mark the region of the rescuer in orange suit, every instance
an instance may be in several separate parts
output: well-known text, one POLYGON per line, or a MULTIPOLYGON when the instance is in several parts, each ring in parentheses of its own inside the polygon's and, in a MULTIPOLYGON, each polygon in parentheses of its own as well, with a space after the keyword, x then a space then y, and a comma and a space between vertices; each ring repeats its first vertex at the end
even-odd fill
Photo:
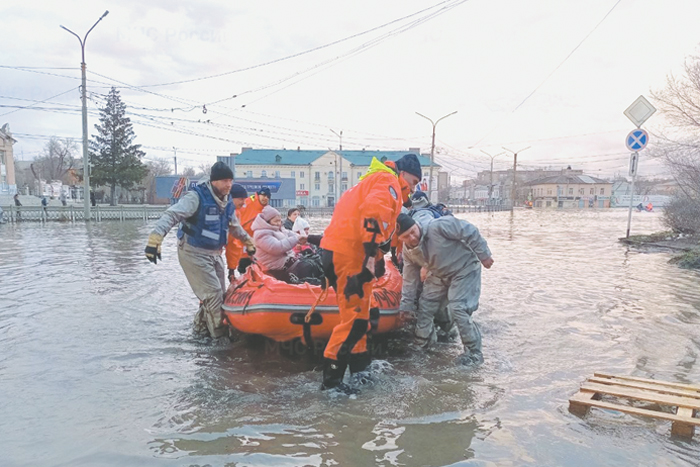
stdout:
POLYGON ((408 203, 411 193, 422 176, 420 162, 415 154, 407 154, 395 162, 382 163, 374 157, 367 173, 361 178, 359 183, 344 193, 336 206, 332 219, 321 240, 322 260, 325 275, 336 292, 341 322, 334 328, 324 352, 324 364, 322 389, 337 388, 347 393, 351 390, 342 382, 346 368, 350 366, 350 372, 355 373, 365 370, 371 361, 367 346, 367 333, 369 326, 372 286, 375 278, 384 275, 384 254, 387 250, 403 204, 408 203), (387 247, 380 250, 380 245, 387 247))
MULTIPOLYGON (((269 203, 271 197, 271 193, 269 187, 262 187, 257 193, 247 198, 244 206, 239 209, 236 209, 236 213, 244 230, 252 237, 253 233, 251 226, 254 219, 269 203)), ((228 269, 228 276, 230 280, 236 267, 241 274, 245 272, 246 268, 251 264, 249 258, 242 258, 244 250, 243 244, 229 234, 226 250, 226 257, 228 269)))

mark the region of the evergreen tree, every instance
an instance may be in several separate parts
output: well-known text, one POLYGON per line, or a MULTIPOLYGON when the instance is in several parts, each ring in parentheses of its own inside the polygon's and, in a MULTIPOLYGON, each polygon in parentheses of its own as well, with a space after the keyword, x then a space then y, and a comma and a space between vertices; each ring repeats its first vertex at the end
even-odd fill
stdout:
POLYGON ((145 156, 145 152, 140 150, 141 145, 133 144, 135 136, 130 119, 125 116, 126 106, 120 99, 119 92, 114 86, 110 91, 104 108, 100 109, 100 123, 95 125, 98 133, 92 136, 89 147, 92 166, 91 179, 94 185, 107 185, 111 187, 110 205, 116 205, 115 193, 117 185, 127 190, 145 177, 148 172, 147 167, 141 162, 141 158, 145 156))

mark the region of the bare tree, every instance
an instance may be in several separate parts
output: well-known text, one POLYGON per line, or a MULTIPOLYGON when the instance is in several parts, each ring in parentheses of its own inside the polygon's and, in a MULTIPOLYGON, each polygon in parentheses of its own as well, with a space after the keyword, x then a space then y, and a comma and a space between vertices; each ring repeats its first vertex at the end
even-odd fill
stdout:
POLYGON ((197 170, 197 174, 200 178, 203 176, 209 175, 211 167, 211 165, 204 162, 203 162, 198 165, 197 170))
POLYGON ((185 167, 182 172, 181 175, 181 176, 186 177, 194 177, 195 175, 195 169, 191 167, 185 167))
POLYGON ((47 181, 56 180, 60 180, 66 182, 71 178, 70 173, 74 167, 76 162, 74 156, 77 150, 77 144, 70 139, 61 140, 56 137, 52 137, 42 151, 42 155, 36 158, 30 166, 32 173, 36 179, 43 179, 47 181))
POLYGON ((156 185, 155 181, 157 176, 163 176, 172 174, 173 171, 170 162, 166 159, 155 159, 155 160, 147 162, 146 167, 147 165, 148 172, 142 183, 145 188, 145 192, 146 202, 153 204, 156 197, 156 185))
POLYGON ((672 75, 668 76, 666 86, 662 89, 651 93, 661 114, 669 124, 662 134, 655 135, 657 142, 650 150, 650 156, 661 158, 679 186, 679 193, 671 204, 665 208, 665 217, 668 225, 675 230, 688 232, 693 229, 680 222, 691 213, 700 212, 700 57, 693 56, 686 60, 683 74, 679 77, 672 75))

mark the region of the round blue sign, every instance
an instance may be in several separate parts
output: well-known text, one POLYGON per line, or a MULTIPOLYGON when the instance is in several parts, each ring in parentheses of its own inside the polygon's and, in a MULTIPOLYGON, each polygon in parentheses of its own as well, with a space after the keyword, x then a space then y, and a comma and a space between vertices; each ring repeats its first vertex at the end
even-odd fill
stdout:
POLYGON ((629 133, 626 139, 626 145, 629 150, 636 152, 641 150, 645 148, 648 142, 649 138, 648 134, 645 130, 641 129, 636 129, 629 133))

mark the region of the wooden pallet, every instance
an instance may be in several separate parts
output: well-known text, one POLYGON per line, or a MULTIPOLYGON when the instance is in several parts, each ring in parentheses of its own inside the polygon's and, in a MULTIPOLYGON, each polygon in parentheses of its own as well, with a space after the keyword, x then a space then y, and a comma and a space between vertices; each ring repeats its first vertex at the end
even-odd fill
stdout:
POLYGON ((588 378, 581 386, 580 391, 569 399, 569 412, 583 417, 588 413, 591 407, 597 407, 637 415, 672 421, 672 435, 690 438, 694 435, 695 427, 700 425, 700 394, 700 387, 683 384, 658 381, 634 377, 618 376, 602 373, 594 373, 593 377, 588 378), (638 402, 647 402, 662 406, 669 406, 675 409, 673 414, 650 408, 643 408, 624 405, 624 400, 638 402), (607 401, 611 397, 615 397, 615 401, 607 401), (606 402, 602 400, 605 395, 606 402))

